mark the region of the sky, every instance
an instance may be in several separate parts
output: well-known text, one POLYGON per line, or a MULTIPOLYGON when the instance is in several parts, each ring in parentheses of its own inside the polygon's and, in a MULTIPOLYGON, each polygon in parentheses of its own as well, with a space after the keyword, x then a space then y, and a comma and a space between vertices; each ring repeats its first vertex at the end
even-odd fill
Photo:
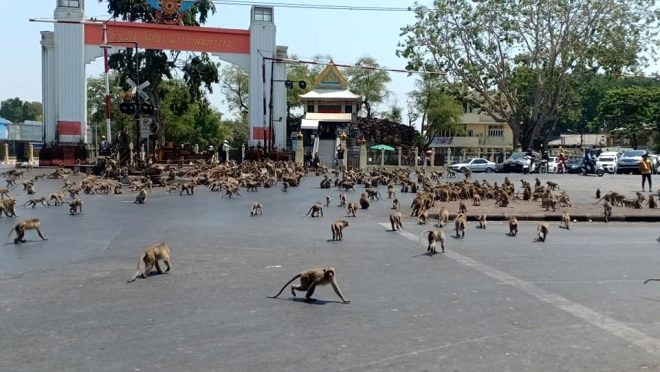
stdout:
MULTIPOLYGON (((277 45, 286 45, 290 55, 294 55, 303 60, 310 60, 317 54, 330 55, 337 64, 353 64, 362 56, 371 56, 383 67, 399 69, 405 68, 406 60, 395 56, 397 43, 403 39, 399 35, 401 27, 414 23, 414 13, 405 11, 368 11, 290 8, 274 6, 274 19, 277 30, 277 45)), ((57 0, 30 0, 15 3, 10 15, 6 15, 0 25, 0 47, 3 52, 0 61, 0 101, 16 97, 24 101, 41 101, 41 58, 40 31, 53 30, 53 24, 30 22, 30 18, 52 18, 57 0)), ((249 27, 250 5, 229 5, 216 0, 216 13, 210 17, 205 26, 212 27, 245 29, 249 27)), ((393 93, 386 103, 378 106, 375 111, 385 111, 394 104, 405 110, 402 119, 406 121, 406 93, 414 89, 414 76, 393 72, 387 89, 393 93)), ((389 0, 383 1, 361 0, 274 0, 273 4, 282 3, 402 8, 412 5, 413 0, 389 0)), ((85 13, 88 18, 108 19, 107 1, 85 0, 85 13)), ((224 98, 217 84, 210 98, 212 105, 220 110, 226 118, 230 116, 223 102, 224 98)), ((103 61, 99 58, 87 66, 87 77, 103 73, 103 61)))

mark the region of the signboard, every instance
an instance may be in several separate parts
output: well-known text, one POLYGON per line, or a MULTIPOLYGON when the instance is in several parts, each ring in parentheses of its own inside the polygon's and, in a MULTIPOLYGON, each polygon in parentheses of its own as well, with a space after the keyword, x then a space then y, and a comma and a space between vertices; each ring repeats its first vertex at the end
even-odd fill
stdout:
POLYGON ((140 118, 140 135, 141 139, 145 139, 149 137, 152 133, 151 130, 151 126, 153 123, 153 119, 149 118, 140 118))

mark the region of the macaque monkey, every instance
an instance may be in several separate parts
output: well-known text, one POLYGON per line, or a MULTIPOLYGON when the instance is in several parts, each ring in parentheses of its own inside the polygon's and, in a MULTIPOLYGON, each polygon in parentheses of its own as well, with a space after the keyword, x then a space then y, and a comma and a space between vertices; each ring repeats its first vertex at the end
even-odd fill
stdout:
POLYGON ((0 199, 4 199, 4 195, 5 196, 8 198, 10 198, 9 193, 9 189, 5 188, 0 188, 0 199))
POLYGON ((320 212, 320 216, 323 217, 323 208, 322 204, 318 203, 317 203, 310 207, 310 208, 306 215, 310 215, 310 211, 311 213, 311 217, 318 217, 320 212))
POLYGON ((403 215, 398 209, 397 211, 390 213, 389 218, 391 224, 392 230, 392 231, 403 230, 402 221, 403 215))
POLYGON ((570 229, 570 223, 571 219, 569 213, 566 211, 564 211, 561 218, 560 227, 566 228, 567 230, 570 229))
POLYGON ((441 229, 435 229, 430 231, 429 229, 427 237, 428 241, 427 254, 432 255, 437 254, 436 247, 438 242, 440 242, 441 248, 441 252, 444 253, 445 251, 444 247, 445 239, 445 232, 441 229))
POLYGON ((541 182, 539 178, 535 178, 535 188, 541 186, 541 182))
POLYGON ((76 215, 74 214, 78 213, 82 214, 82 209, 83 201, 80 199, 78 199, 77 198, 72 201, 69 202, 69 208, 70 206, 69 213, 72 215, 76 215))
POLYGON ((0 200, 0 215, 3 211, 7 217, 16 217, 15 207, 16 201, 15 199, 10 198, 8 199, 0 200))
POLYGON ((312 300, 311 296, 312 296, 317 286, 330 284, 333 288, 335 292, 345 304, 351 303, 345 299, 341 292, 336 280, 336 272, 334 268, 316 268, 301 272, 295 276, 283 286, 281 290, 274 296, 268 298, 276 298, 283 292, 285 288, 295 280, 300 278, 300 285, 291 285, 291 291, 294 298, 296 295, 295 291, 307 291, 305 296, 306 298, 305 302, 310 302, 312 300))
POLYGON ((284 192, 288 192, 289 187, 289 185, 290 187, 289 182, 285 181, 283 181, 283 185, 282 190, 284 192))
POLYGON ((603 206, 604 210, 605 222, 608 222, 612 214, 612 205, 609 201, 605 200, 603 206))
POLYGON ((63 204, 63 196, 62 192, 57 192, 50 194, 49 199, 51 201, 53 201, 55 206, 58 206, 63 204))
POLYGON ((558 190, 560 189, 558 184, 555 182, 550 181, 546 181, 548 188, 549 189, 555 191, 553 190, 558 190))
POLYGON ((596 198, 599 199, 601 198, 601 192, 599 188, 597 188, 596 191, 596 198))
POLYGON ((159 264, 159 260, 162 260, 167 267, 164 272, 169 272, 171 267, 171 253, 168 245, 164 242, 160 242, 146 248, 143 254, 139 258, 135 275, 126 282, 129 283, 135 281, 138 277, 145 278, 153 271, 154 265, 160 275, 164 273, 159 264), (143 271, 140 271, 140 263, 143 262, 145 267, 143 271))
POLYGON ((41 203, 44 206, 49 207, 50 205, 46 198, 47 197, 42 197, 38 198, 33 198, 25 202, 21 207, 32 206, 30 207, 35 208, 37 204, 41 203))
POLYGON ((367 195, 364 193, 363 192, 359 201, 360 205, 362 209, 368 209, 370 203, 369 203, 367 195))
POLYGON ((388 198, 391 199, 395 198, 396 197, 396 193, 394 187, 394 185, 390 184, 387 187, 388 198))
POLYGON ((398 199, 399 198, 394 198, 393 200, 393 204, 391 209, 399 209, 400 207, 400 203, 398 199))
POLYGON ((486 214, 482 214, 477 217, 478 224, 479 222, 478 228, 482 229, 486 229, 486 222, 487 218, 486 214))
POLYGON ((467 213, 467 209, 465 204, 462 200, 459 204, 459 213, 461 214, 465 214, 467 213))
POLYGON ((341 220, 341 219, 334 222, 331 226, 332 238, 333 242, 335 240, 343 240, 343 230, 344 228, 349 226, 349 222, 346 220, 341 220))
POLYGON ((441 207, 438 214, 438 227, 442 227, 449 222, 449 212, 447 208, 445 207, 441 207))
POLYGON ((195 182, 184 182, 179 185, 179 192, 180 196, 182 195, 184 191, 185 191, 187 195, 194 195, 194 192, 195 182))
POLYGON ((428 209, 425 209, 421 211, 418 216, 418 224, 422 225, 427 223, 429 218, 429 213, 428 209))
POLYGON ((331 202, 331 197, 330 195, 326 195, 325 199, 326 205, 326 207, 330 207, 329 206, 331 202))
POLYGON ((35 218, 33 219, 29 219, 21 221, 17 224, 15 226, 12 230, 11 229, 7 238, 11 237, 13 231, 16 231, 17 236, 14 240, 14 244, 23 243, 27 241, 24 238, 26 230, 36 230, 39 236, 43 240, 47 240, 43 235, 40 229, 40 220, 35 218))
POLYGON ((169 185, 167 188, 168 195, 169 194, 173 193, 171 192, 176 192, 180 190, 180 186, 178 185, 169 185))
POLYGON ((481 204, 481 199, 480 195, 476 194, 473 197, 473 206, 480 206, 481 204))
POLYGON ((137 204, 144 204, 146 200, 147 194, 146 189, 142 188, 141 187, 138 191, 138 193, 136 196, 134 203, 137 204))
POLYGON ((648 200, 648 207, 651 208, 655 208, 657 207, 657 203, 653 195, 649 195, 648 200))
POLYGON ((510 236, 516 236, 518 232, 518 222, 516 217, 515 216, 511 216, 510 218, 509 216, 509 224, 510 236))
POLYGON ((455 224, 456 237, 464 238, 465 234, 466 226, 466 218, 464 214, 458 214, 455 218, 454 220, 455 224))
POLYGON ((346 198, 344 193, 340 193, 339 196, 339 203, 338 207, 345 207, 346 205, 346 198))
POLYGON ((253 202, 251 209, 250 216, 254 216, 258 214, 256 213, 259 213, 259 215, 263 215, 262 206, 263 205, 259 202, 253 202))
POLYGON ((357 204, 352 202, 349 202, 347 206, 347 215, 351 215, 354 217, 356 217, 356 212, 358 208, 357 204))
POLYGON ((541 242, 545 242, 546 239, 548 234, 549 230, 548 224, 545 222, 539 222, 537 228, 538 236, 537 241, 541 242))
POLYGON ((32 195, 36 193, 33 183, 29 183, 26 188, 26 189, 28 195, 32 195))

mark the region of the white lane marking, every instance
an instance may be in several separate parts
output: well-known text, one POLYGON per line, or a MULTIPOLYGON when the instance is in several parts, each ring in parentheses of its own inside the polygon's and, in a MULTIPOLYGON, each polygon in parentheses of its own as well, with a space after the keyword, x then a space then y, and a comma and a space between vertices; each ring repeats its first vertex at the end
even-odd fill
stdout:
MULTIPOLYGON (((585 306, 553 293, 510 275, 450 250, 446 250, 445 255, 463 265, 474 269, 502 283, 516 288, 542 301, 552 305, 597 327, 628 342, 633 344, 654 355, 660 355, 660 340, 650 336, 610 317, 593 310, 585 306)), ((400 235, 415 242, 419 242, 419 236, 403 231, 397 231, 400 235)), ((387 228, 389 224, 381 223, 381 225, 387 228)))

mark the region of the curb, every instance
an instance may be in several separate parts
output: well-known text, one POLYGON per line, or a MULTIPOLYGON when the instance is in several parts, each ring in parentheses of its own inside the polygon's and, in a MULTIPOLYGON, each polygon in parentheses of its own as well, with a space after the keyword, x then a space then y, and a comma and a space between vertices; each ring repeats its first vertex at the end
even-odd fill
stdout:
MULTIPOLYGON (((561 221, 561 214, 540 214, 518 215, 513 213, 508 215, 498 214, 486 214, 487 221, 507 221, 510 216, 515 216, 520 221, 561 221)), ((660 222, 660 215, 628 215, 613 214, 609 219, 609 222, 660 222)), ((581 214, 583 215, 571 215, 571 219, 581 222, 606 222, 603 214, 591 215, 581 214)), ((477 221, 477 215, 471 215, 467 214, 467 221, 477 221)), ((433 218, 437 220, 439 218, 437 213, 430 213, 428 218, 433 218)), ((448 219, 452 220, 456 217, 456 213, 450 214, 448 219)))

